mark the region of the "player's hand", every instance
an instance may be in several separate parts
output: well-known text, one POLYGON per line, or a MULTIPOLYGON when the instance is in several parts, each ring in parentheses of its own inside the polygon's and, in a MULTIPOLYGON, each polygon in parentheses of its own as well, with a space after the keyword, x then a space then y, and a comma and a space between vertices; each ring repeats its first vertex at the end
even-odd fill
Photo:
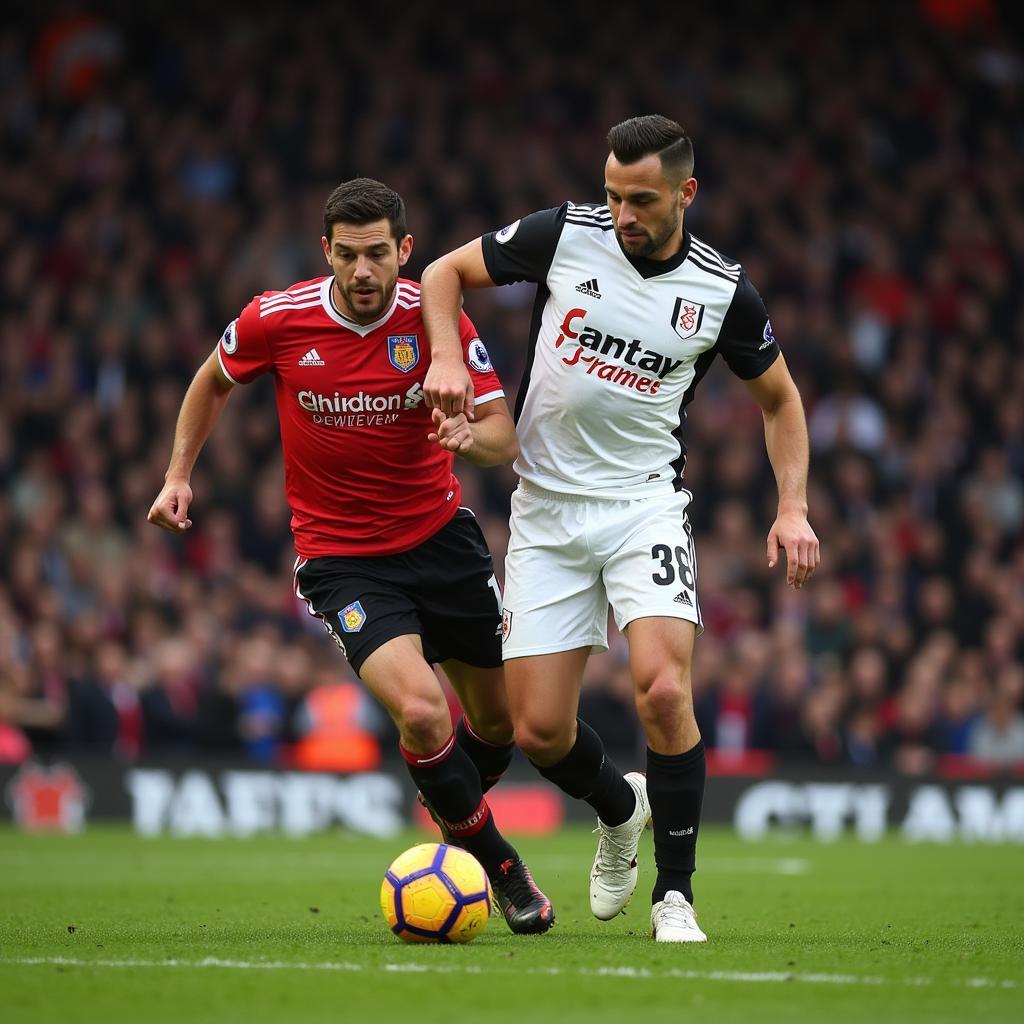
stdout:
POLYGON ((446 450, 459 454, 467 453, 473 446, 474 438, 469 423, 464 414, 448 417, 438 407, 431 411, 435 430, 428 435, 428 440, 439 443, 446 450))
POLYGON ((773 568, 778 561, 780 549, 785 550, 787 565, 787 585, 799 590, 812 576, 820 561, 820 546, 817 538, 804 515, 799 512, 780 512, 768 535, 767 544, 768 568, 773 568))
POLYGON ((461 361, 435 361, 431 362, 424 380, 423 388, 427 405, 432 409, 439 409, 447 417, 463 414, 471 422, 474 418, 474 390, 471 378, 465 363, 461 361))
POLYGON ((148 522, 174 533, 180 533, 191 527, 192 522, 187 515, 193 496, 189 482, 182 480, 176 480, 167 482, 149 511, 147 518, 148 522))

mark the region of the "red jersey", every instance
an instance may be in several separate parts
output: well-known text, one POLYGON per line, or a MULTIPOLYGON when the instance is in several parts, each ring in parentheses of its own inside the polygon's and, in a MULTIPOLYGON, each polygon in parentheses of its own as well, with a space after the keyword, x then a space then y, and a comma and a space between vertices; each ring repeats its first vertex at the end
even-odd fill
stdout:
MULTIPOLYGON (((226 329, 217 347, 221 368, 232 381, 245 384, 263 373, 273 373, 284 457, 286 490, 296 551, 303 559, 329 555, 385 555, 409 550, 431 536, 451 519, 460 504, 461 486, 452 471, 454 455, 426 437, 433 428, 422 387, 431 357, 421 316, 418 283, 399 278, 389 307, 378 320, 364 327, 339 313, 331 299, 332 275, 255 297, 226 329)), ((478 405, 505 394, 471 320, 462 312, 460 334, 478 405)))

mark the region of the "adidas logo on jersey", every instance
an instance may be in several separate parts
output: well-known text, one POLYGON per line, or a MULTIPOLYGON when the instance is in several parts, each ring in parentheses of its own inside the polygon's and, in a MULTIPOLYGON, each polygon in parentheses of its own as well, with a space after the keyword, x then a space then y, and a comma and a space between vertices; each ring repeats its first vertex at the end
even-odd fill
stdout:
POLYGON ((320 356, 315 347, 309 350, 298 362, 298 366, 324 366, 325 362, 320 356))
POLYGON ((601 294, 596 277, 586 281, 582 282, 576 286, 576 291, 595 298, 601 298, 601 294))

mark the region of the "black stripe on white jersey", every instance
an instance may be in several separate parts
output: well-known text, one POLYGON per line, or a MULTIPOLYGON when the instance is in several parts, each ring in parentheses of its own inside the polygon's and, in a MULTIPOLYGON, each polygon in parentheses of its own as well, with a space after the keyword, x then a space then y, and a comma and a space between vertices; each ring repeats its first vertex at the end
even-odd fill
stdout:
POLYGON ((708 261, 718 265, 723 269, 729 271, 738 271, 741 269, 740 264, 727 262, 721 254, 696 237, 691 235, 691 247, 701 255, 706 257, 708 261))
POLYGON ((576 209, 567 210, 566 219, 578 222, 587 222, 601 225, 608 224, 612 224, 612 218, 610 214, 606 209, 604 212, 592 212, 576 209))
POLYGON ((691 251, 687 256, 687 260, 691 262, 695 266, 709 274, 734 283, 739 283, 740 272, 732 273, 724 270, 719 267, 709 265, 691 251))
POLYGON ((542 325, 544 310, 550 298, 550 292, 545 282, 538 282, 531 318, 527 355, 519 387, 514 410, 514 423, 518 423, 520 417, 522 413, 531 381, 532 367, 536 357, 537 344, 542 325))
POLYGON ((715 345, 701 353, 694 362, 692 379, 680 402, 678 424, 671 433, 679 446, 679 455, 670 463, 674 471, 673 487, 678 492, 684 489, 683 482, 687 452, 687 446, 685 440, 685 425, 687 417, 687 407, 693 399, 696 388, 710 367, 719 350, 717 340, 715 345))
POLYGON ((567 212, 573 214, 581 215, 610 216, 610 209, 606 205, 600 204, 576 204, 569 201, 567 212))
POLYGON ((576 219, 567 215, 564 222, 603 231, 609 231, 614 230, 614 226, 610 221, 606 224, 589 221, 580 220, 576 219))

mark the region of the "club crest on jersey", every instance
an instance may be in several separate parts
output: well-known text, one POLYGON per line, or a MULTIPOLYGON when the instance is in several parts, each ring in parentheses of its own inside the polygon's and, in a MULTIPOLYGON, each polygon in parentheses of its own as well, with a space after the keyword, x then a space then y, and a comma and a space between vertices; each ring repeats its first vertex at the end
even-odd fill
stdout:
POLYGON ((672 325, 675 332, 682 340, 687 340, 697 334, 702 324, 705 306, 688 299, 677 297, 672 316, 672 325))
POLYGON ((360 602, 356 601, 348 605, 340 611, 339 616, 343 630, 348 633, 354 633, 360 631, 366 620, 366 614, 360 602))
POLYGON ((420 356, 418 341, 418 336, 414 334, 408 335, 392 335, 387 337, 389 359, 394 367, 404 373, 408 372, 418 364, 420 356))

